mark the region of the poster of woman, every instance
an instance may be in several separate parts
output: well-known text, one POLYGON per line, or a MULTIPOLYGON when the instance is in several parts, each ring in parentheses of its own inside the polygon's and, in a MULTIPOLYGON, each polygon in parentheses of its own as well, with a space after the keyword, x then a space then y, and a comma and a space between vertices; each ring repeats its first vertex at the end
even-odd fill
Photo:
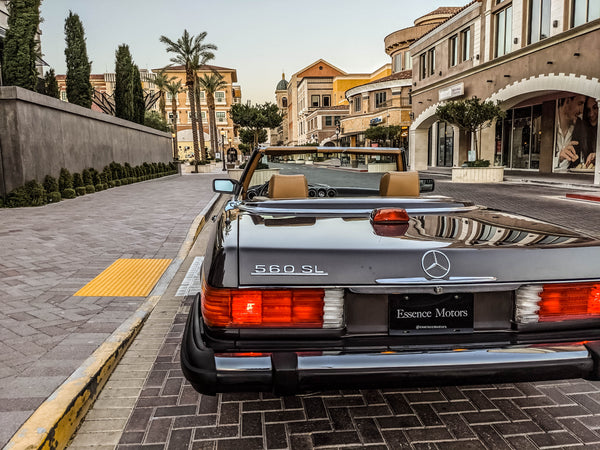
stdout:
POLYGON ((577 171, 594 172, 596 160, 596 142, 598 123, 598 104, 594 98, 581 95, 574 95, 558 99, 557 104, 556 125, 555 146, 553 166, 555 172, 577 171))

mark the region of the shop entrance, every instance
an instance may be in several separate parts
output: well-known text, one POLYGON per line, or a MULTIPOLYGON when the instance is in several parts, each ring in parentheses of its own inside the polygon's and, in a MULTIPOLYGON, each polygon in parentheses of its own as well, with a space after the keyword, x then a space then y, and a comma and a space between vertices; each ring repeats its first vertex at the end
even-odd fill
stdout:
POLYGON ((437 155, 437 167, 451 167, 453 164, 454 132, 453 128, 451 125, 444 122, 438 122, 438 132, 437 155))
POLYGON ((541 126, 542 108, 540 104, 526 107, 509 110, 505 119, 497 122, 495 135, 496 139, 495 146, 496 150, 495 159, 495 164, 500 165, 504 165, 508 168, 519 169, 539 169, 539 163, 541 136, 541 126))

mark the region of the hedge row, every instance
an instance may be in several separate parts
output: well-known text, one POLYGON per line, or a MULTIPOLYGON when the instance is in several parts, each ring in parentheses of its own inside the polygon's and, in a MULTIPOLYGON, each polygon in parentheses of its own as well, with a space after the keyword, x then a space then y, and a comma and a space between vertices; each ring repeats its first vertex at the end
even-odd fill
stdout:
POLYGON ((32 180, 8 193, 5 200, 0 197, 0 207, 16 207, 39 206, 49 203, 55 203, 63 199, 68 199, 118 186, 134 183, 177 173, 177 166, 172 162, 166 164, 161 162, 157 163, 146 163, 133 167, 128 163, 122 165, 113 161, 100 172, 93 168, 84 169, 81 173, 71 174, 66 168, 62 168, 58 179, 48 174, 42 183, 32 180))

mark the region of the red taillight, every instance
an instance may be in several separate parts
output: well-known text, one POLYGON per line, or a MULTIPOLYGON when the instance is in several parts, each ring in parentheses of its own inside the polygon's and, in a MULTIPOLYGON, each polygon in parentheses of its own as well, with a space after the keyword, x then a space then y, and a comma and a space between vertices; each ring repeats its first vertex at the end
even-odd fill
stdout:
POLYGON ((405 224, 409 222, 409 218, 408 214, 405 209, 397 208, 380 208, 372 211, 371 216, 371 222, 374 224, 405 224))
POLYGON ((539 294, 541 301, 539 302, 540 308, 538 313, 540 322, 546 322, 589 318, 593 316, 600 316, 600 283, 595 283, 568 283, 544 285, 542 290, 539 294))
POLYGON ((202 312, 204 320, 209 326, 220 327, 273 327, 322 328, 323 322, 324 289, 262 290, 240 289, 221 289, 213 288, 204 284, 202 295, 202 312))

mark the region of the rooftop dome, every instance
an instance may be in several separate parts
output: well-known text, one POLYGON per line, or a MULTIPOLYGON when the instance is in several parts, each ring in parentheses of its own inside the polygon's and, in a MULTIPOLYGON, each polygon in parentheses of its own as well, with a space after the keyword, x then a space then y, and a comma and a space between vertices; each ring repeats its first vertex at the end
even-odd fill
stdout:
POLYGON ((282 78, 278 83, 276 87, 276 89, 277 91, 282 90, 287 90, 288 84, 288 83, 285 79, 285 75, 283 72, 282 77, 282 78))

